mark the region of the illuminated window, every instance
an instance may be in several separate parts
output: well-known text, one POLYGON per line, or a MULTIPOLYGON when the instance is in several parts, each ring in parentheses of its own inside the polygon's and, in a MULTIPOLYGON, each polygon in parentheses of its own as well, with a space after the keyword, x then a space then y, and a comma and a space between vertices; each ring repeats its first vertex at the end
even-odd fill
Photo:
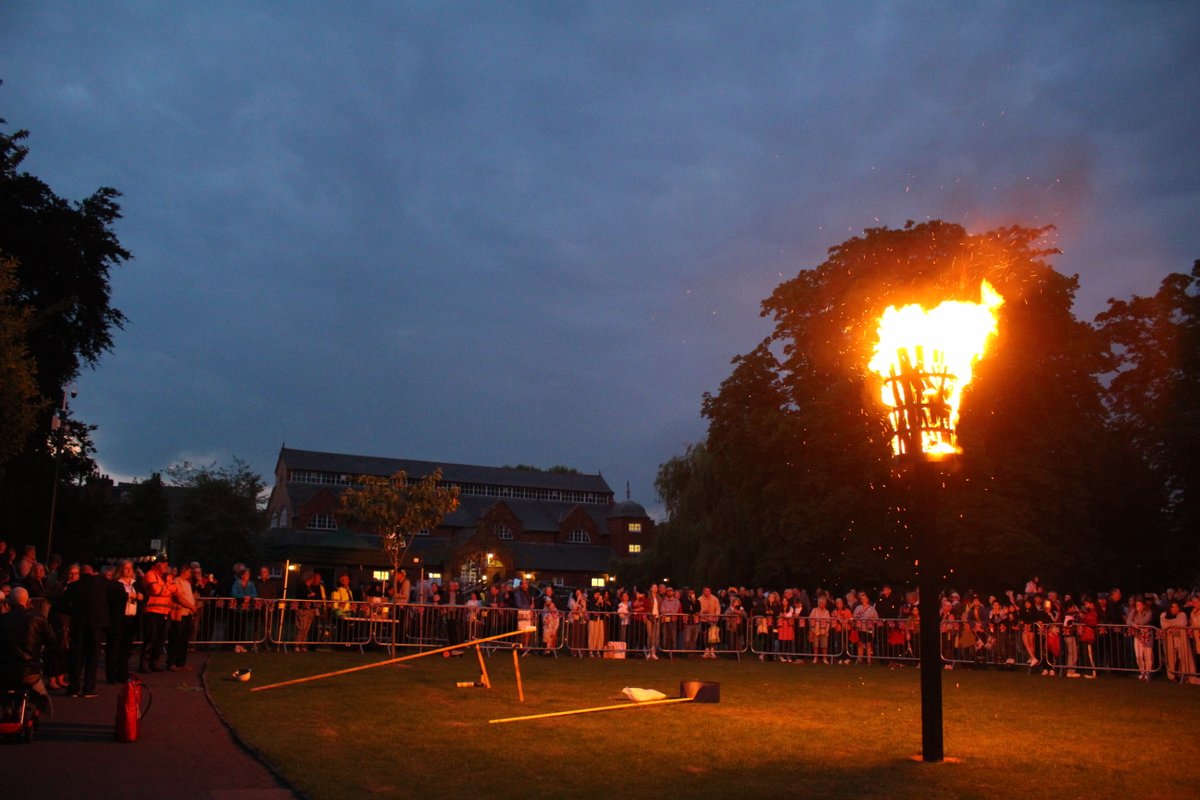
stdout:
POLYGON ((591 579, 591 586, 598 588, 605 588, 606 583, 603 577, 595 577, 591 579))
POLYGON ((561 587, 564 586, 564 579, 561 577, 555 577, 552 581, 553 585, 557 587, 561 587))
POLYGON ((422 529, 415 532, 417 536, 427 536, 431 535, 430 529, 422 529))
POLYGON ((590 536, 587 531, 581 528, 576 528, 569 533, 567 539, 568 543, 583 544, 589 544, 591 541, 590 536))
POLYGON ((642 532, 642 523, 629 523, 628 528, 629 533, 638 533, 642 532))
POLYGON ((372 579, 380 581, 385 581, 390 580, 390 572, 386 570, 374 570, 372 574, 372 579))
POLYGON ((307 529, 312 530, 337 530, 337 525, 336 521, 332 515, 322 514, 316 514, 311 517, 307 525, 307 529))
POLYGON ((506 525, 502 524, 494 527, 495 534, 498 539, 505 540, 509 540, 513 539, 513 534, 511 529, 506 525))
POLYGON ((628 550, 630 554, 636 554, 641 553, 643 547, 639 544, 630 544, 628 550))
POLYGON ((432 581, 440 581, 443 575, 439 572, 428 572, 426 574, 428 579, 432 581))

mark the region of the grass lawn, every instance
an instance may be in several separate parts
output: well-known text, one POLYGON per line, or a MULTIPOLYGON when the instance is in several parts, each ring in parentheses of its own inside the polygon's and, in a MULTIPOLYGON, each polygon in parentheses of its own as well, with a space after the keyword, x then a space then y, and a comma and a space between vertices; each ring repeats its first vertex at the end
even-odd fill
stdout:
POLYGON ((488 660, 493 689, 457 689, 454 682, 478 678, 476 658, 429 658, 264 692, 249 692, 256 685, 382 660, 384 655, 321 653, 214 654, 205 678, 214 701, 238 734, 297 789, 314 800, 372 797, 414 797, 479 795, 589 798, 658 795, 677 798, 810 796, 848 798, 1177 798, 1195 796, 1200 782, 1200 688, 1108 677, 1092 680, 1051 679, 1019 672, 944 672, 945 749, 962 763, 924 764, 910 760, 920 747, 918 669, 699 660, 625 661, 521 658, 526 701, 518 704, 511 655, 503 651, 488 660), (676 697, 680 680, 720 681, 720 704, 680 704, 490 726, 489 719, 625 702, 619 691, 626 686, 652 688, 676 697), (252 683, 234 682, 228 674, 242 665, 254 668, 252 683))

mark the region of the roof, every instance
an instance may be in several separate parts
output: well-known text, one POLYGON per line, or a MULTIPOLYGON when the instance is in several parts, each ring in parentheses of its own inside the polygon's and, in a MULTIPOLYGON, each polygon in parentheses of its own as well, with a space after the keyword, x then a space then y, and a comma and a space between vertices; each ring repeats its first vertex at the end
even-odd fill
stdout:
POLYGON ((288 468, 345 474, 387 476, 401 470, 412 476, 425 476, 440 468, 446 481, 460 483, 494 484, 526 488, 568 490, 612 494, 612 490, 601 475, 563 473, 541 470, 456 464, 452 463, 332 453, 286 448, 281 448, 279 458, 288 468))
POLYGON ((608 571, 610 562, 616 556, 611 548, 603 545, 560 545, 514 541, 509 543, 515 559, 515 565, 518 570, 527 571, 550 570, 554 571, 603 572, 608 571))
POLYGON ((640 504, 630 500, 626 500, 613 506, 608 514, 608 518, 639 518, 648 516, 644 507, 640 504))

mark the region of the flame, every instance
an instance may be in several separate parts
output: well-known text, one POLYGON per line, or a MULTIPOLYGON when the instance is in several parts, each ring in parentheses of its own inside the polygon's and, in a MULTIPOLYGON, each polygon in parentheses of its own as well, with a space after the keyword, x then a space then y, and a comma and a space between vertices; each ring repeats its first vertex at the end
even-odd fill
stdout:
POLYGON ((974 363, 984 354, 989 340, 997 331, 997 310, 1005 300, 987 281, 983 281, 980 289, 981 303, 945 301, 929 311, 915 304, 898 308, 890 305, 880 318, 877 342, 868 368, 883 378, 881 400, 887 408, 894 433, 892 444, 896 456, 923 453, 934 456, 960 453, 955 436, 963 388, 971 381, 974 363))

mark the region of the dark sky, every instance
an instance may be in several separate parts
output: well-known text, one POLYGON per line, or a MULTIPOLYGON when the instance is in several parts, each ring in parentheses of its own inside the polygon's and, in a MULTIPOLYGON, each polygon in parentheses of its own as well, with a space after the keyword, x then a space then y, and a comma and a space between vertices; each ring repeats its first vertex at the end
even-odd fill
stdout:
POLYGON ((778 283, 823 260, 825 250, 867 227, 940 217, 979 232, 1001 224, 1058 225, 1056 268, 1082 278, 1076 313, 1090 319, 1110 297, 1152 293, 1165 273, 1187 270, 1200 253, 1200 9, 1196 2, 970 3, 254 3, 60 2, 8 0, 0 6, 0 117, 31 131, 29 169, 66 197, 81 198, 103 184, 124 191, 120 237, 136 258, 113 275, 114 303, 130 317, 111 354, 79 381, 78 416, 98 424, 99 462, 116 477, 144 477, 184 458, 201 463, 241 456, 268 477, 280 446, 484 464, 563 464, 603 473, 615 490, 654 507, 656 467, 704 435, 698 402, 769 329, 757 307, 778 283))

